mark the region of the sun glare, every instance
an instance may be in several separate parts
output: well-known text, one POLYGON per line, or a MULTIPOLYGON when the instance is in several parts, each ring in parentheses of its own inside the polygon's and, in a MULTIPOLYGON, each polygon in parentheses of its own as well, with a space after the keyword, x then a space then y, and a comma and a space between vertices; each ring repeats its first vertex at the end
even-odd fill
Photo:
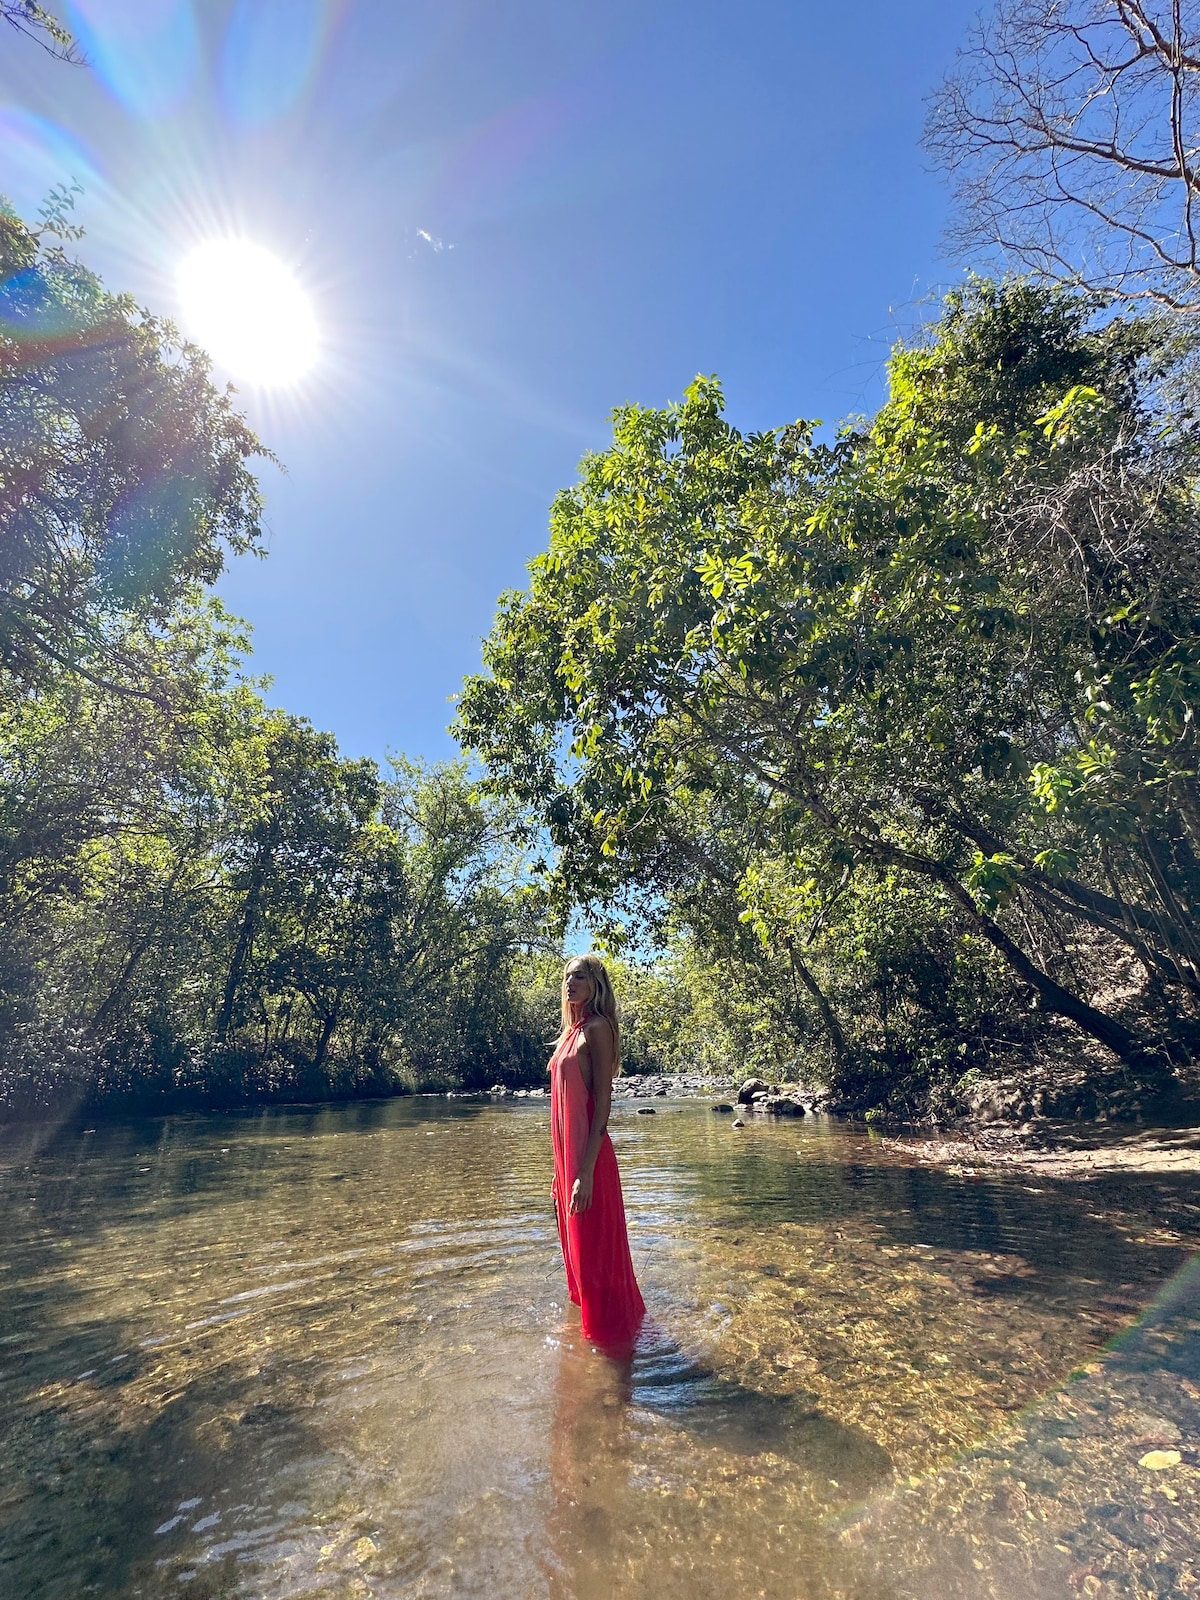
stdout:
POLYGON ((263 247, 243 239, 212 240, 197 247, 179 266, 177 280, 185 332, 235 377, 261 386, 278 386, 296 382, 313 364, 317 351, 317 326, 309 300, 287 267, 263 247))

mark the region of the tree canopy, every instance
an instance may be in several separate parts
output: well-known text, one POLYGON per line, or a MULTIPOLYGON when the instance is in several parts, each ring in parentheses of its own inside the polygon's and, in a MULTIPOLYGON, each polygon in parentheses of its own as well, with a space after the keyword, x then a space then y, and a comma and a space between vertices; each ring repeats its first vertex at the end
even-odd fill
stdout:
POLYGON ((264 702, 264 686, 246 675, 247 630, 207 593, 228 556, 260 551, 260 496, 252 466, 268 456, 199 351, 67 257, 69 193, 53 196, 39 233, 0 211, 0 1106, 100 1098, 153 1105, 355 1093, 527 1069, 542 1044, 525 1033, 515 965, 540 936, 502 809, 482 803, 461 764, 426 769, 401 761, 385 776, 372 761, 344 759, 331 736, 264 702))
POLYGON ((92 274, 68 259, 52 227, 35 234, 11 213, 0 209, 0 663, 29 684, 53 664, 105 672, 129 623, 161 625, 191 586, 211 584, 219 576, 226 555, 259 548, 261 499, 249 462, 268 454, 234 407, 231 395, 213 385, 205 353, 181 340, 171 325, 141 312, 130 298, 108 294, 92 274))
POLYGON ((1158 329, 1133 319, 1098 319, 1091 301, 1027 286, 980 283, 951 298, 930 336, 895 352, 889 400, 874 421, 824 442, 807 423, 744 436, 725 419, 719 385, 698 379, 679 405, 617 412, 612 448, 585 459, 579 483, 554 502, 549 549, 532 564, 529 590, 506 595, 485 649, 486 672, 467 683, 459 713, 460 738, 486 762, 492 788, 527 807, 554 847, 547 869, 559 898, 614 909, 632 890, 650 919, 755 927, 771 959, 799 979, 800 1006, 842 1058, 857 1027, 862 1048, 896 1059, 963 1046, 972 1013, 1004 1022, 1032 1004, 1067 1020, 1153 1079, 1190 1026, 1200 988, 1200 954, 1193 929, 1200 835, 1195 733, 1200 612, 1193 415, 1163 398, 1181 363, 1158 329), (1155 1002, 1138 1015, 1101 976, 1116 956, 1136 966, 1155 1002), (873 1022, 864 1030, 835 1000, 871 962, 878 969, 873 1022))

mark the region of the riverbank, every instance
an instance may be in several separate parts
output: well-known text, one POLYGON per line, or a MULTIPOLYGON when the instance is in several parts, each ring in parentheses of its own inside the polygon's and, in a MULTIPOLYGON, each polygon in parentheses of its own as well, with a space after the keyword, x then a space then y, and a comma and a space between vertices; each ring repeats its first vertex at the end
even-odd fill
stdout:
MULTIPOLYGON (((700 1099, 721 1097, 727 1101, 735 1093, 736 1081, 731 1077, 719 1077, 711 1074, 691 1073, 675 1074, 623 1073, 613 1082, 613 1100, 641 1098, 700 1099)), ((514 1087, 498 1083, 486 1092, 496 1098, 536 1098, 549 1094, 548 1080, 532 1086, 514 1087)), ((479 1091, 461 1090, 451 1092, 452 1097, 469 1097, 477 1095, 479 1091)))
POLYGON ((1040 1128, 1035 1132, 996 1126, 961 1130, 938 1137, 881 1136, 883 1145, 906 1160, 966 1176, 996 1169, 1022 1172, 1034 1176, 1084 1180, 1122 1175, 1193 1175, 1200 1180, 1200 1128, 1084 1126, 1075 1124, 1040 1128))

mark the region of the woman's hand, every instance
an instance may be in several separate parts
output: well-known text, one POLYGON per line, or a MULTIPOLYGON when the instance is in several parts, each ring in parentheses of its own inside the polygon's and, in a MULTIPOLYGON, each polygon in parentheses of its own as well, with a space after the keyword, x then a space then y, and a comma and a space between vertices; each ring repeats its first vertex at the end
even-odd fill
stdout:
POLYGON ((589 1173, 581 1173, 576 1179, 573 1185, 569 1205, 569 1214, 578 1215, 587 1211, 592 1204, 593 1192, 593 1175, 589 1173))

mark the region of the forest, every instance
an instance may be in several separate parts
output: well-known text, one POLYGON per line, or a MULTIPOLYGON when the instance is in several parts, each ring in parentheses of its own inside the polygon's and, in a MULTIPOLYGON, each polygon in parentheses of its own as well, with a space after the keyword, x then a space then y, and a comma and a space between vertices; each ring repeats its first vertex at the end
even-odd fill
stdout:
MULTIPOLYGON (((225 562, 263 556, 258 464, 272 459, 198 348, 78 263, 69 191, 52 195, 37 227, 0 212, 0 1105, 221 1105, 537 1081, 556 1022, 558 961, 569 930, 585 926, 614 960, 626 1003, 628 1064, 654 1070, 785 1075, 825 1087, 836 1107, 872 1115, 953 1115, 989 1077, 1083 1061, 1118 1105, 1176 1107, 1191 1094, 1200 1032, 1200 775, 1200 574, 1195 257, 1166 251, 1172 172, 1158 173, 1154 216, 1140 190, 1145 156, 1095 136, 1096 188, 1036 199, 1056 150, 1045 117, 994 155, 996 63, 1022 45, 982 27, 933 109, 928 144, 960 182, 960 222, 1021 269, 965 279, 892 354, 883 406, 834 430, 795 420, 753 434, 732 425, 717 378, 697 377, 677 404, 617 409, 611 446, 589 456, 551 508, 549 547, 531 563, 528 588, 503 595, 478 674, 464 684, 454 724, 463 759, 437 765, 345 759, 332 736, 273 706, 251 665, 247 630, 213 594, 225 562), (1097 223, 1096 272, 1059 270, 1057 221, 1074 203, 1097 223), (1102 216, 1094 202, 1117 156, 1130 185, 1102 216)), ((1111 83, 1134 104, 1145 81, 1111 83)))
POLYGON ((461 763, 425 768, 398 759, 385 775, 370 761, 342 759, 331 736, 265 703, 264 686, 246 673, 246 633, 210 593, 227 557, 259 552, 261 500, 251 466, 266 452, 210 377, 206 357, 66 257, 62 207, 37 235, 10 214, 0 218, 3 386, 0 396, 0 482, 4 498, 0 630, 0 1020, 4 1099, 11 1105, 98 1101, 152 1106, 389 1092, 417 1081, 454 1082, 529 1070, 530 1041, 522 1031, 515 958, 540 942, 505 809, 484 802, 461 763))
POLYGON ((979 280, 947 300, 940 321, 892 355, 889 399, 874 419, 823 441, 804 423, 745 437, 727 422, 717 382, 699 379, 678 406, 620 411, 612 448, 586 462, 579 484, 555 501, 549 550, 533 564, 530 589, 506 597, 486 649, 486 671, 465 688, 459 734, 486 764, 485 790, 535 814, 553 846, 550 897, 585 899, 611 916, 613 938, 631 926, 687 935, 707 959, 754 971, 772 1034, 855 1106, 951 1110, 968 1076, 1048 1047, 1068 1029, 1127 1082, 1171 1098, 1196 1042, 1200 796, 1195 771, 1199 604, 1191 345, 1156 318, 1105 315, 1085 295, 979 280))

